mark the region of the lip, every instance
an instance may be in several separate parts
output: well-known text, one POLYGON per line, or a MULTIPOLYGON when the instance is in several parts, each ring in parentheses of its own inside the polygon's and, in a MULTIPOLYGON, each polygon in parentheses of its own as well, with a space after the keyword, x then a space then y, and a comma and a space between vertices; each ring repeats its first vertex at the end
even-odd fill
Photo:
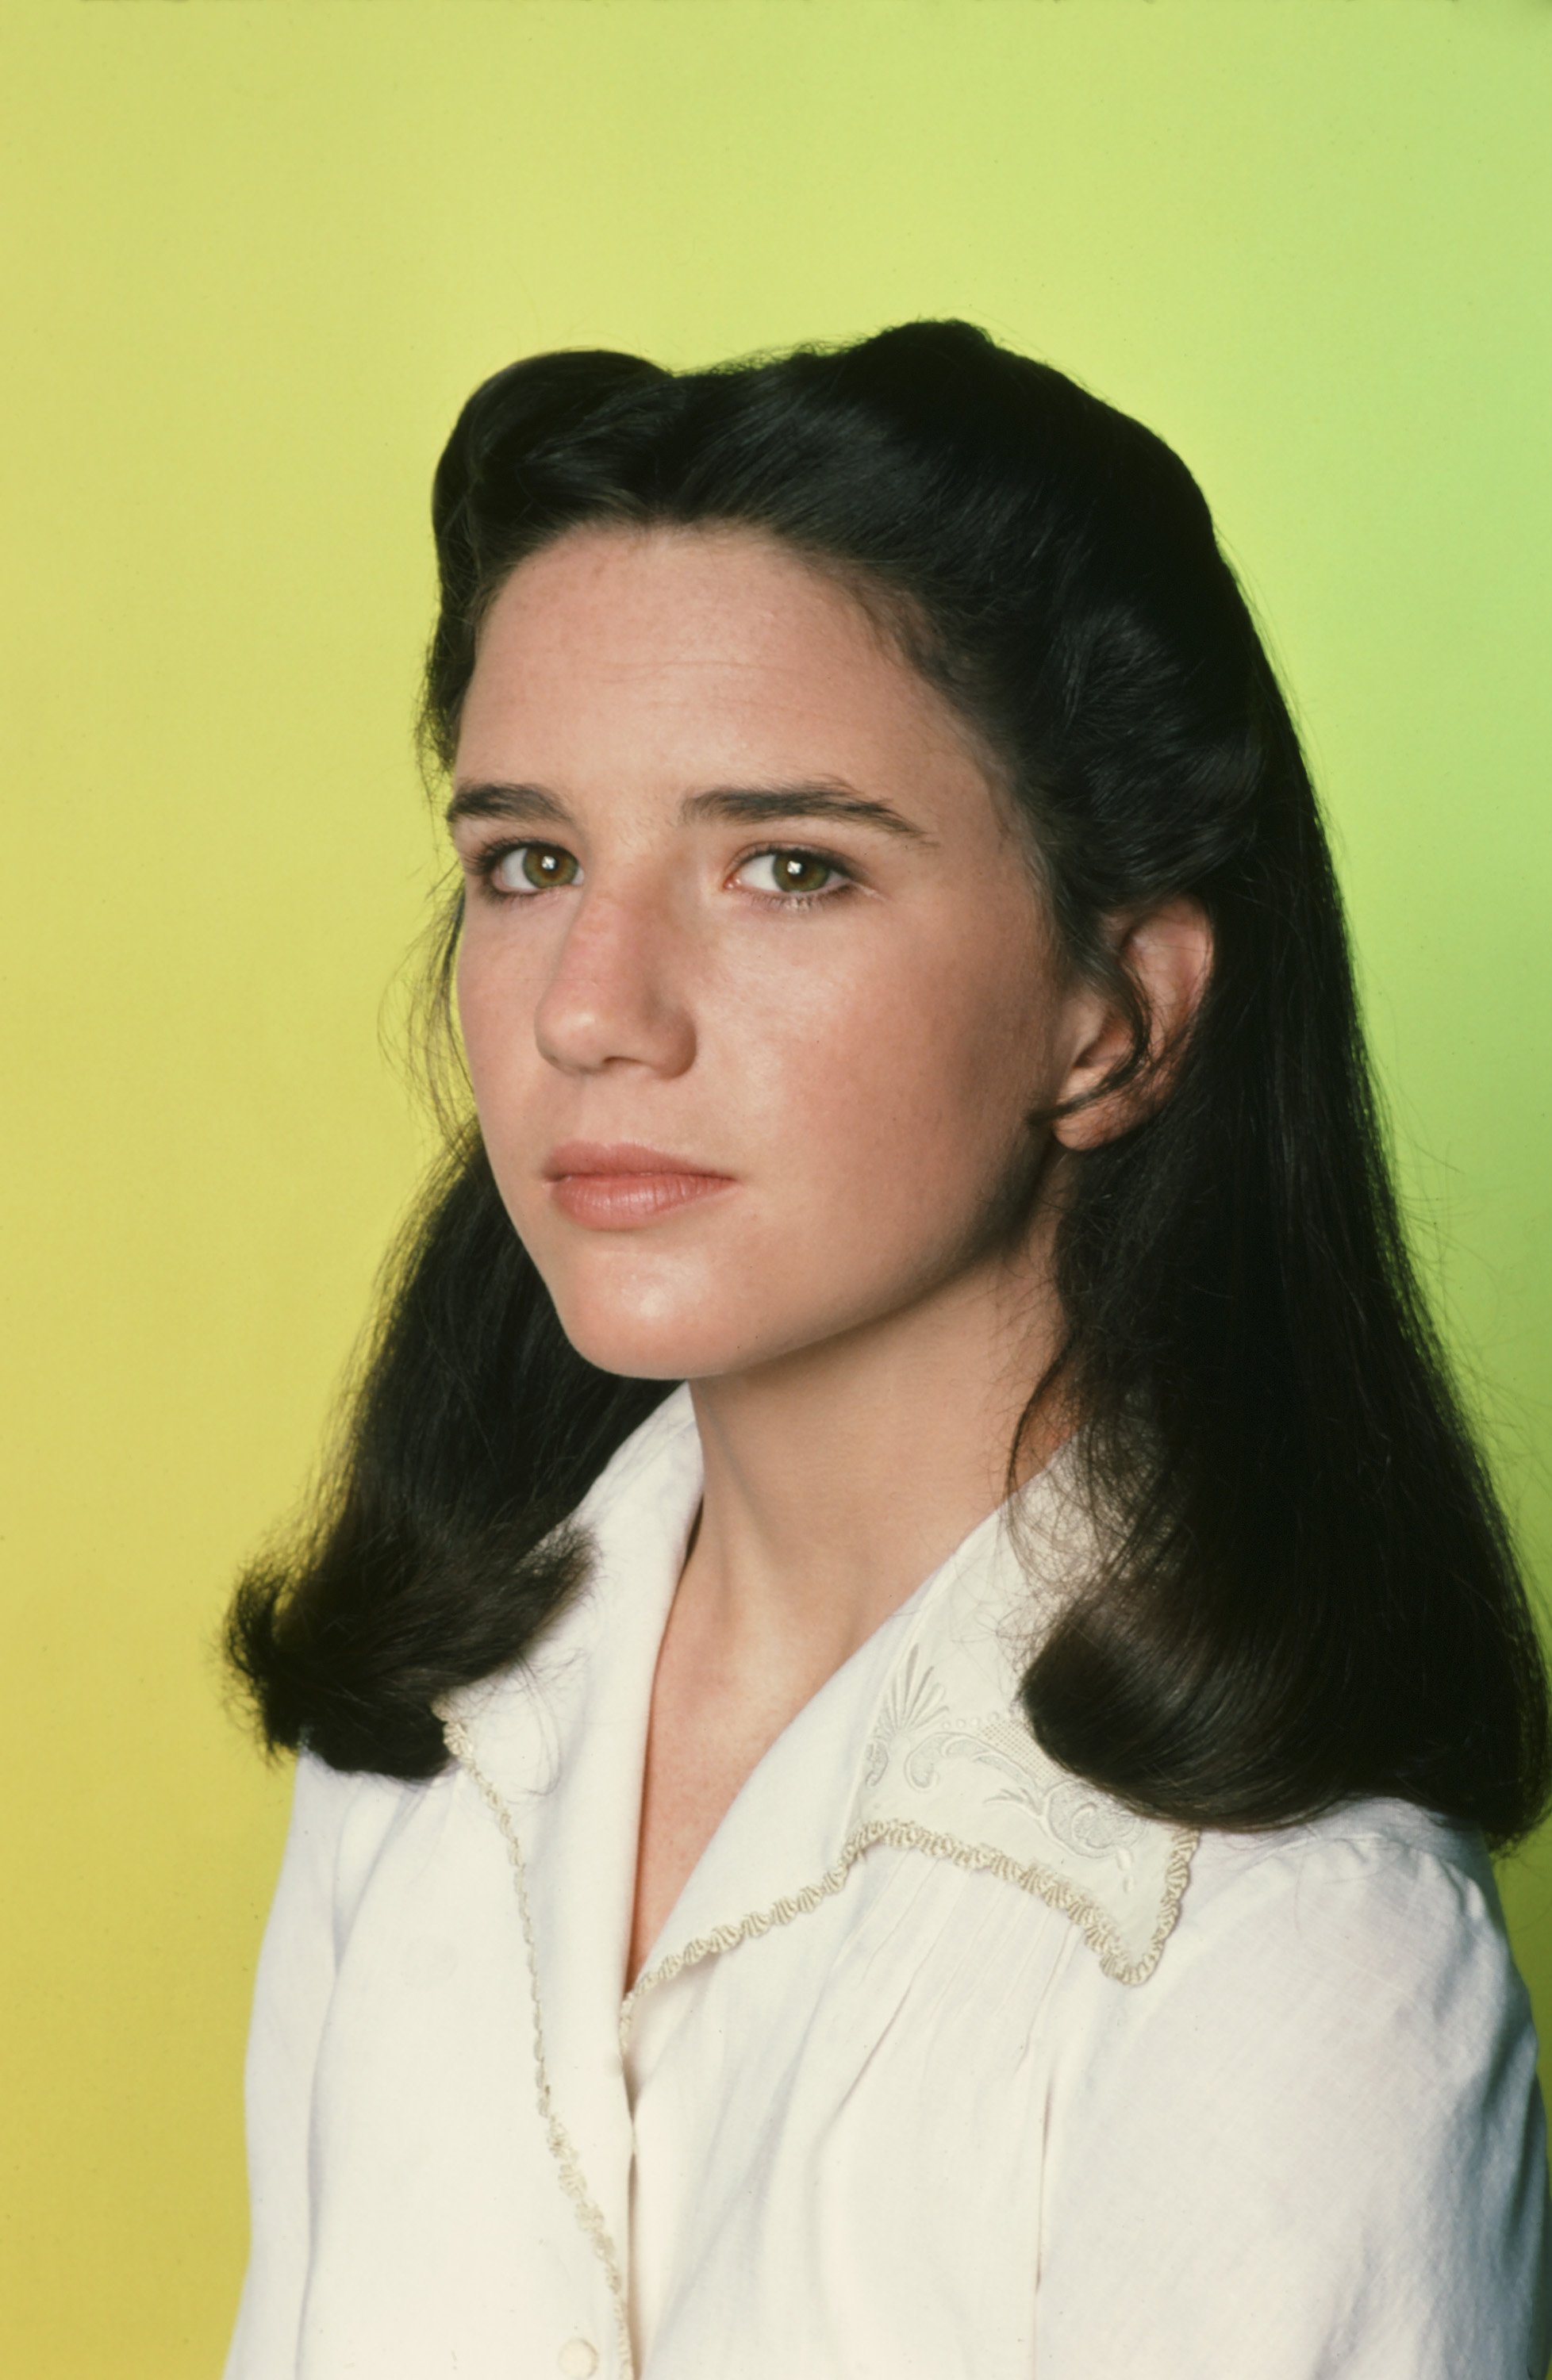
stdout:
POLYGON ((543 1169, 553 1204, 572 1220, 592 1230, 636 1229, 736 1186, 734 1179, 684 1158, 637 1143, 602 1144, 574 1142, 562 1145, 551 1154, 543 1169))
POLYGON ((545 1177, 552 1181, 574 1176, 600 1177, 639 1175, 661 1177, 701 1177, 723 1182, 732 1178, 689 1159, 631 1141, 607 1145, 576 1140, 558 1146, 542 1167, 545 1177))

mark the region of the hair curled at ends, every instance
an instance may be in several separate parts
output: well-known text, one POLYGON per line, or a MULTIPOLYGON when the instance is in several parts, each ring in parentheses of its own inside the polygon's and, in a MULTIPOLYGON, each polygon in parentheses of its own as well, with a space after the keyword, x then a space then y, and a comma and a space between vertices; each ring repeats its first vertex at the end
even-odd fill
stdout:
MULTIPOLYGON (((1115 961, 1106 921, 1185 898, 1206 914, 1214 962, 1194 1028, 1132 1130, 1077 1154, 1054 1248, 1066 1343, 1030 1397, 1008 1470, 1047 1399, 1081 1416, 1085 1493, 1099 1525, 1097 1566, 1026 1672, 1028 1721, 1055 1758, 1137 1809, 1189 1824, 1255 1828, 1304 1818, 1352 1794, 1398 1793, 1510 1843, 1545 1810, 1552 1762, 1546 1670, 1501 1511, 1462 1415, 1410 1263, 1388 1171, 1330 857, 1293 724, 1194 480, 1161 440, 1056 371, 952 321, 909 322, 858 342, 677 374, 613 352, 540 355, 496 373, 465 406, 434 478, 441 606, 428 658, 421 734, 430 761, 450 762, 485 610, 515 565, 580 524, 743 524, 841 577, 974 730, 1016 808, 1070 966, 1130 1000, 1140 1070, 1147 1020, 1115 961)), ((560 1524, 665 1385, 602 1375, 576 1355, 506 1217, 477 1139, 464 1133, 408 1232, 333 1471, 310 1530, 239 1585, 227 1641, 273 1744, 306 1742, 333 1765, 425 1777, 444 1759, 431 1696, 515 1660, 586 1572, 586 1545, 560 1524)))

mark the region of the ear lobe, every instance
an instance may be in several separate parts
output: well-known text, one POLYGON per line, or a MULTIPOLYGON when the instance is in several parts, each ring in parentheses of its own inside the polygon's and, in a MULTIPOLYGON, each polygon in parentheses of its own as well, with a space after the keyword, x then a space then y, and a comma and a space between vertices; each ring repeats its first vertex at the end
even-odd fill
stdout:
POLYGON ((1115 963, 1134 989, 1146 1028, 1146 1046, 1135 1064, 1129 1063, 1135 1050, 1134 1018, 1120 997, 1109 1002, 1070 1071, 1061 1103, 1072 1111, 1052 1120, 1053 1136, 1073 1150, 1097 1147, 1140 1123, 1166 1094, 1210 974, 1213 932, 1200 903, 1182 895, 1142 915, 1113 920, 1115 963))

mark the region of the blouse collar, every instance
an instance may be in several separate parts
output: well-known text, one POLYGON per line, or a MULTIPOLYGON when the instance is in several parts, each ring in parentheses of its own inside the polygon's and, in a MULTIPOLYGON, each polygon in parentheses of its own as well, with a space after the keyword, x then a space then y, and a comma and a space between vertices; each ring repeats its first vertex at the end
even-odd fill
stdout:
MULTIPOLYGON (((1019 1679, 1089 1540, 1073 1494, 1070 1447, 1007 1503, 989 1514, 817 1694, 758 1765, 688 1882, 625 2006, 688 1964, 800 1915, 836 1890, 870 1845, 888 1841, 999 1876, 1067 1917, 1112 1981, 1135 1985, 1151 1974, 1176 1920, 1198 1835, 1132 1811, 1050 1759, 1034 1740, 1018 1701, 1019 1679), (1022 1560, 1009 1524, 1018 1518, 1022 1560)), ((689 1387, 678 1387, 620 1449, 576 1510, 595 1549, 588 1585, 522 1663, 445 1701, 452 1749, 526 1835, 537 1824, 552 1855, 533 1869, 537 1939, 546 1938, 539 1902, 564 1891, 571 1903, 563 1932, 576 1935, 576 1858, 584 1857, 602 1927, 596 1948, 617 1997, 635 1861, 641 1771, 655 1658, 702 1491, 703 1466, 689 1387)))

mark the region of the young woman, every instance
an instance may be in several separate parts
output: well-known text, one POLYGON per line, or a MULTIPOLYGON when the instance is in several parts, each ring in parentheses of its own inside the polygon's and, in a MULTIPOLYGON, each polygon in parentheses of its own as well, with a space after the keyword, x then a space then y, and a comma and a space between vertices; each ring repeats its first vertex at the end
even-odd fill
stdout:
POLYGON ((475 392, 440 462, 433 503, 442 589, 423 712, 464 882, 443 955, 476 1110, 406 1241, 328 1498, 300 1543, 243 1581, 229 1637, 272 1744, 298 1749, 294 1820, 261 1960, 248 2074, 254 2242, 228 2380, 524 2380, 549 2373, 666 2380, 1541 2380, 1550 2345, 1546 2146, 1533 2030, 1487 1857, 1534 1826, 1548 1796, 1548 1700, 1524 1590, 1409 1269, 1376 1123, 1336 889, 1298 739, 1195 483, 1166 445, 1061 375, 952 321, 697 373, 591 351, 527 358, 475 392))

